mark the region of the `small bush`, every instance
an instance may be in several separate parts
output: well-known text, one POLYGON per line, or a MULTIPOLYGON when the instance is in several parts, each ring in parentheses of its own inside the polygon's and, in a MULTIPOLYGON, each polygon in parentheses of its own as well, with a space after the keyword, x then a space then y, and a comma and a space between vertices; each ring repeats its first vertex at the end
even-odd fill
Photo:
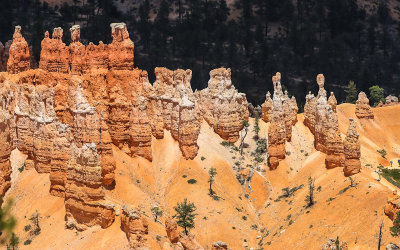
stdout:
POLYGON ((32 241, 31 239, 27 239, 26 242, 25 240, 23 244, 26 245, 30 245, 32 241))
POLYGON ((222 144, 221 145, 225 147, 229 147, 235 145, 231 142, 224 141, 220 143, 222 144))
POLYGON ((203 156, 201 156, 201 160, 204 161, 206 158, 203 156))
POLYGON ((188 176, 184 174, 183 176, 182 174, 182 178, 186 178, 188 176))
POLYGON ((161 241, 162 237, 159 235, 157 235, 156 238, 157 241, 161 241))
POLYGON ((381 150, 377 150, 377 151, 381 156, 381 157, 386 159, 386 157, 387 153, 385 149, 384 148, 381 150))
POLYGON ((189 184, 193 184, 197 183, 197 180, 196 179, 190 179, 187 181, 189 184))
POLYGON ((398 211, 396 215, 394 222, 393 220, 393 225, 390 229, 392 236, 396 236, 400 235, 400 211, 398 211))
POLYGON ((27 232, 31 229, 31 225, 29 224, 24 227, 25 232, 27 232))
POLYGON ((25 165, 24 165, 19 168, 18 169, 20 173, 24 170, 25 165))
POLYGON ((256 224, 252 224, 251 227, 251 229, 256 230, 258 229, 258 226, 256 224))
POLYGON ((247 219, 247 217, 246 216, 242 216, 242 219, 246 221, 247 219))

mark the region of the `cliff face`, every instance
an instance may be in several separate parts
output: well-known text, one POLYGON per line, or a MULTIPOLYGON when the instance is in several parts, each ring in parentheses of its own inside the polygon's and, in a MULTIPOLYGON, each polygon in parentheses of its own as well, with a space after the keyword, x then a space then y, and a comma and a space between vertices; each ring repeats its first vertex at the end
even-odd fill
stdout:
POLYGON ((78 230, 82 230, 89 226, 100 225, 103 229, 109 226, 113 223, 115 216, 113 205, 105 203, 104 197, 104 193, 101 188, 102 182, 102 170, 100 164, 100 160, 95 143, 90 144, 83 144, 82 147, 78 147, 74 144, 72 144, 71 151, 71 157, 69 161, 66 177, 65 198, 65 202, 67 226, 77 228, 78 230))
POLYGON ((12 101, 11 96, 12 98, 10 86, 6 86, 4 83, 0 89, 0 138, 2 138, 0 141, 0 179, 2 180, 0 183, 0 197, 4 195, 6 191, 10 188, 11 184, 11 171, 10 156, 12 148, 12 138, 11 125, 12 117, 8 109, 12 101))
POLYGON ((201 110, 204 118, 208 123, 221 138, 229 142, 236 142, 239 137, 239 133, 243 128, 243 121, 248 120, 249 114, 247 107, 248 106, 245 94, 239 93, 232 84, 231 79, 231 69, 220 68, 210 71, 210 79, 207 86, 209 87, 199 92, 199 102, 201 106, 201 110))
POLYGON ((361 119, 365 118, 366 119, 374 119, 374 115, 369 103, 369 100, 364 92, 360 92, 358 96, 358 100, 356 102, 356 106, 355 113, 357 117, 357 118, 361 119))
MULTIPOLYGON (((194 159, 198 152, 197 141, 203 116, 209 113, 208 120, 218 134, 230 141, 236 141, 243 126, 243 121, 248 119, 247 101, 244 94, 240 94, 232 85, 230 78, 230 70, 218 69, 211 72, 209 87, 201 92, 193 93, 190 84, 193 73, 189 70, 171 70, 164 68, 155 68, 157 79, 153 86, 149 82, 147 72, 133 68, 133 55, 134 43, 130 40, 125 24, 111 24, 113 42, 107 46, 101 42, 97 45, 90 43, 87 47, 80 42, 80 27, 75 25, 70 29, 72 43, 68 46, 62 42, 63 32, 62 28, 54 28, 51 39, 47 31, 42 42, 40 69, 30 70, 28 47, 17 26, 8 60, 9 72, 0 74, 0 135, 5 139, 0 144, 0 174, 3 180, 0 187, 0 194, 4 194, 10 186, 10 152, 15 147, 28 156, 24 166, 28 169, 33 168, 39 173, 50 173, 50 194, 65 198, 67 226, 83 230, 90 226, 99 225, 105 228, 113 223, 115 215, 113 205, 106 202, 102 188, 113 189, 115 184, 115 162, 112 149, 112 143, 132 157, 143 157, 151 162, 153 153, 151 148, 152 136, 158 139, 163 138, 165 130, 169 131, 174 139, 178 141, 183 157, 187 159, 194 159)), ((134 221, 125 210, 123 225, 129 239, 137 238, 132 242, 139 242, 134 221)), ((191 237, 183 237, 181 245, 197 244, 191 237)), ((1 47, 1 56, 5 55, 5 48, 1 47)))
POLYGON ((142 216, 139 212, 134 210, 127 206, 122 207, 121 224, 121 229, 125 232, 129 242, 131 249, 139 249, 148 248, 147 244, 148 232, 148 223, 146 218, 142 216))

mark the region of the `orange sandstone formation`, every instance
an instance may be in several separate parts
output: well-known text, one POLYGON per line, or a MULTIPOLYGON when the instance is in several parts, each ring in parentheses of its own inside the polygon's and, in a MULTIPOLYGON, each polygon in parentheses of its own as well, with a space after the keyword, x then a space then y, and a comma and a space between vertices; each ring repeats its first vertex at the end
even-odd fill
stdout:
POLYGON ((109 227, 114 222, 115 214, 113 205, 107 204, 104 198, 104 192, 101 188, 102 182, 102 170, 100 164, 100 158, 97 152, 96 144, 92 143, 90 144, 86 143, 81 147, 77 147, 73 142, 71 149, 71 157, 68 166, 66 178, 65 197, 66 219, 68 227, 74 227, 79 230, 83 230, 90 226, 99 225, 103 228, 109 227))
POLYGON ((279 71, 272 79, 274 87, 274 91, 272 108, 270 124, 268 131, 268 135, 269 149, 268 147, 270 169, 276 169, 279 164, 279 161, 285 158, 286 151, 285 148, 285 141, 291 141, 292 131, 292 126, 296 124, 297 120, 297 115, 298 109, 296 101, 294 97, 290 98, 289 99, 287 91, 283 95, 282 88, 280 81, 281 77, 279 71))
POLYGON ((8 109, 11 101, 11 92, 8 86, 3 83, 0 89, 0 139, 0 181, 0 197, 2 197, 5 193, 11 186, 11 171, 10 156, 12 148, 12 143, 11 122, 12 118, 8 109))
POLYGON ((13 37, 13 41, 9 49, 9 56, 7 64, 7 71, 11 74, 16 74, 30 69, 30 54, 28 45, 21 33, 21 27, 16 25, 15 30, 13 37))
POLYGON ((287 135, 286 126, 287 119, 285 119, 285 115, 282 101, 283 95, 280 82, 277 80, 279 75, 271 77, 274 85, 273 105, 270 125, 268 131, 268 141, 269 145, 268 149, 269 159, 269 165, 270 169, 275 169, 279 166, 279 161, 285 158, 285 154, 286 152, 285 147, 285 143, 287 139, 287 135))
POLYGON ((201 110, 204 118, 219 136, 223 139, 230 142, 236 142, 239 137, 239 133, 243 128, 243 121, 248 120, 249 114, 247 107, 248 106, 245 94, 239 93, 232 84, 231 79, 231 69, 220 68, 219 69, 215 69, 210 72, 210 79, 207 86, 209 87, 199 92, 199 102, 201 106, 201 110))
POLYGON ((128 206, 124 206, 122 209, 121 222, 121 229, 125 232, 129 242, 131 249, 139 249, 148 248, 147 244, 148 232, 148 224, 147 219, 138 212, 132 209, 128 206))
POLYGON ((100 40, 99 45, 94 45, 91 41, 89 44, 86 48, 86 53, 85 51, 86 57, 86 66, 89 71, 89 72, 93 71, 97 69, 108 69, 109 60, 108 55, 108 46, 101 41, 100 40))
POLYGON ((312 133, 315 133, 315 111, 317 98, 310 92, 306 95, 306 102, 304 108, 304 125, 309 128, 312 133))
POLYGON ((399 212, 400 210, 400 196, 398 195, 396 190, 394 190, 392 195, 389 196, 386 204, 384 208, 384 212, 391 220, 395 220, 397 217, 397 212, 399 212))
POLYGON ((112 30, 111 32, 113 40, 111 44, 108 45, 109 57, 109 68, 115 70, 132 70, 134 61, 134 44, 130 38, 125 23, 112 23, 110 26, 112 30))
POLYGON ((337 101, 335 97, 333 91, 332 93, 331 91, 330 96, 328 99, 328 103, 331 107, 334 112, 336 112, 337 101))
POLYGON ((266 95, 266 99, 264 103, 262 105, 262 120, 267 123, 271 121, 271 117, 272 113, 273 102, 271 98, 270 92, 268 91, 266 95))
POLYGON ((174 248, 172 249, 190 249, 197 250, 204 249, 195 239, 193 234, 185 235, 184 232, 179 233, 177 224, 175 220, 170 217, 166 219, 165 224, 167 235, 174 248))
POLYGON ((75 25, 70 28, 71 36, 72 43, 69 45, 70 59, 70 69, 72 74, 79 75, 83 74, 86 70, 86 50, 85 46, 81 43, 80 42, 80 27, 79 25, 75 25))
POLYGON ((343 167, 344 161, 344 147, 339 128, 338 119, 337 114, 333 108, 335 105, 334 97, 332 96, 330 105, 328 102, 325 88, 324 90, 325 77, 320 73, 317 77, 317 81, 319 88, 318 96, 315 97, 310 93, 306 96, 306 100, 304 116, 304 123, 314 135, 314 145, 317 150, 327 154, 325 162, 328 169, 338 167, 343 167))
POLYGON ((366 119, 374 119, 374 115, 369 104, 369 100, 364 92, 360 92, 358 96, 358 100, 356 102, 356 106, 355 113, 357 117, 357 118, 361 119, 365 118, 366 119))
POLYGON ((385 100, 385 105, 383 106, 389 106, 398 105, 399 103, 398 98, 395 96, 390 95, 386 97, 385 100))
POLYGON ((359 135, 356 129, 355 122, 353 118, 349 118, 350 123, 344 143, 344 151, 345 157, 344 168, 344 172, 345 176, 350 176, 359 173, 361 168, 360 155, 361 157, 360 148, 359 135))
POLYGON ((40 57, 39 68, 50 72, 69 73, 69 65, 70 55, 69 48, 62 42, 63 32, 62 28, 58 27, 53 29, 52 38, 49 38, 49 34, 46 30, 44 39, 42 41, 41 46, 42 48, 40 57))
POLYGON ((56 124, 56 135, 53 142, 51 165, 50 174, 50 193, 55 196, 61 197, 65 197, 66 176, 67 168, 70 157, 71 138, 72 134, 69 125, 58 122, 56 124))

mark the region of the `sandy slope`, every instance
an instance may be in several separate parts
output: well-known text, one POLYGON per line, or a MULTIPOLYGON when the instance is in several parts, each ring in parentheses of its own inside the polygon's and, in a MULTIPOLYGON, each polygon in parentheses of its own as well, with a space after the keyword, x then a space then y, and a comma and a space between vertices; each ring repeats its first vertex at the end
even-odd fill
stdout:
MULTIPOLYGON (((115 189, 111 191, 105 190, 107 198, 118 206, 129 204, 139 208, 149 217, 149 241, 152 249, 160 249, 166 239, 166 233, 162 224, 164 217, 157 223, 152 220, 150 208, 155 205, 160 206, 165 214, 174 214, 173 207, 186 197, 197 206, 196 228, 192 231, 197 239, 204 247, 210 247, 213 242, 220 240, 227 242, 232 249, 242 249, 246 246, 257 248, 262 246, 266 249, 319 249, 330 238, 337 238, 347 241, 352 249, 376 249, 377 243, 378 225, 384 220, 383 244, 399 241, 390 237, 389 228, 392 224, 388 218, 383 215, 383 207, 393 187, 390 183, 377 181, 373 171, 379 163, 386 166, 391 164, 385 160, 375 151, 384 147, 388 153, 387 159, 395 159, 400 157, 400 120, 394 118, 400 116, 400 106, 374 109, 375 121, 356 121, 360 135, 363 167, 361 173, 354 177, 358 185, 341 193, 350 184, 348 178, 344 177, 342 169, 327 170, 324 165, 325 154, 315 151, 313 144, 313 136, 303 124, 303 115, 299 114, 299 121, 293 129, 292 141, 285 146, 289 154, 276 171, 269 171, 265 161, 255 173, 251 182, 252 191, 241 186, 236 178, 235 163, 240 162, 242 167, 252 163, 250 154, 256 147, 253 130, 254 120, 249 121, 251 125, 245 142, 250 145, 245 150, 242 160, 239 153, 231 148, 222 146, 222 141, 207 124, 203 123, 198 143, 200 147, 198 156, 192 161, 186 161, 181 155, 178 145, 171 137, 170 132, 165 132, 165 138, 161 140, 153 140, 153 163, 140 158, 131 158, 117 148, 113 148, 115 158, 117 162, 115 189), (316 205, 309 209, 304 208, 307 190, 306 186, 295 193, 292 198, 277 200, 282 188, 306 184, 309 176, 315 178, 316 188, 316 205), (217 202, 208 195, 208 171, 209 167, 215 167, 218 173, 214 189, 220 198, 217 202), (197 179, 197 184, 187 184, 188 179, 197 179), (161 236, 160 241, 155 240, 157 235, 161 236)), ((109 229, 93 228, 82 233, 65 229, 64 219, 65 211, 63 199, 50 196, 48 192, 50 183, 48 174, 40 175, 33 170, 25 170, 19 174, 18 168, 23 164, 24 156, 15 150, 12 157, 14 170, 13 188, 8 192, 7 197, 13 197, 16 203, 13 211, 19 222, 16 231, 22 242, 31 237, 23 229, 29 222, 28 218, 37 210, 41 217, 42 233, 33 239, 30 246, 21 245, 21 249, 128 249, 128 243, 124 233, 120 229, 119 215, 109 229)), ((341 133, 346 134, 349 117, 354 117, 354 105, 345 104, 338 106, 341 133)), ((268 124, 260 121, 260 137, 267 137, 268 124)))

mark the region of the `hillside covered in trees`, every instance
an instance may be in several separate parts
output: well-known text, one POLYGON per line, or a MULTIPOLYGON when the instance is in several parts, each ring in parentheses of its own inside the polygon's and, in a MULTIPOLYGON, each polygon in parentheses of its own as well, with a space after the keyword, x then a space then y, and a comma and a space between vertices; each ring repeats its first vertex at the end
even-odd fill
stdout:
POLYGON ((370 86, 379 85, 385 89, 385 94, 399 95, 400 67, 400 33, 399 10, 400 2, 396 0, 278 0, 159 0, 155 1, 99 0, 46 1, 32 0, 3 0, 0 12, 0 39, 3 43, 12 38, 14 26, 21 25, 23 33, 29 44, 33 46, 34 57, 39 61, 40 51, 40 44, 45 32, 59 26, 64 29, 63 41, 69 44, 70 38, 68 30, 72 24, 80 24, 83 42, 109 42, 111 38, 109 24, 113 22, 126 22, 135 45, 135 66, 149 71, 150 81, 154 81, 154 67, 162 66, 172 69, 178 68, 191 69, 193 73, 192 85, 194 89, 201 89, 208 85, 209 71, 214 68, 223 66, 232 68, 233 81, 240 91, 245 92, 249 101, 257 105, 264 101, 266 92, 272 89, 271 76, 279 70, 283 77, 282 82, 298 100, 300 109, 304 104, 307 91, 315 91, 315 76, 319 73, 326 75, 328 92, 334 89, 339 102, 346 100, 345 87, 353 80, 358 90, 369 92, 370 86))

